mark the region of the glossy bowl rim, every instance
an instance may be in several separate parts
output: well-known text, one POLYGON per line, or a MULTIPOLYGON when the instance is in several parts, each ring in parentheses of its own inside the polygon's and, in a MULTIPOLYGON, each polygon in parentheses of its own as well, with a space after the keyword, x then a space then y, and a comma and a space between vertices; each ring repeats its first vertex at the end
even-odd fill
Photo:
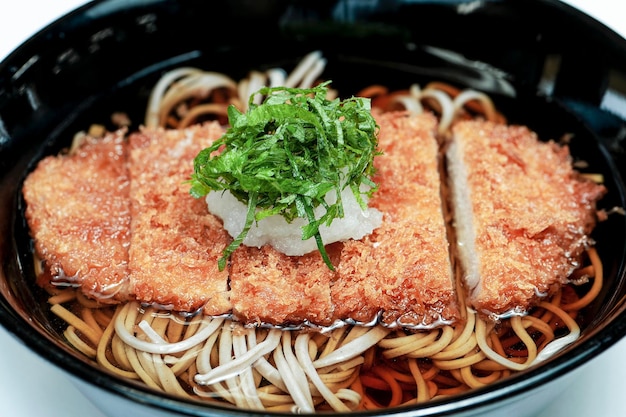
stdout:
MULTIPOLYGON (((611 347, 626 335, 626 295, 610 315, 611 321, 601 328, 593 331, 587 339, 571 350, 538 367, 483 388, 472 390, 468 393, 456 395, 451 399, 434 400, 417 406, 411 406, 384 410, 385 414, 400 416, 409 415, 413 416, 442 415, 473 410, 524 394, 568 373, 611 347)), ((174 396, 153 391, 146 387, 131 384, 78 360, 63 349, 50 345, 42 331, 29 324, 22 316, 13 311, 4 298, 0 296, 0 323, 5 329, 28 349, 79 380, 115 395, 134 401, 140 400, 147 406, 191 416, 200 416, 215 412, 236 416, 257 415, 293 415, 289 413, 272 413, 243 410, 232 407, 188 401, 174 396)), ((63 25, 72 15, 85 12, 109 0, 95 0, 63 15, 34 34, 6 56, 0 64, 0 68, 10 64, 26 47, 42 40, 51 28, 63 25)), ((626 52, 626 40, 609 28, 583 12, 565 3, 555 0, 536 0, 536 4, 546 3, 552 5, 575 16, 581 24, 591 28, 614 42, 619 42, 622 49, 626 52)), ((348 415, 380 415, 380 412, 353 412, 348 415)), ((621 279, 626 281, 626 274, 622 271, 621 279)), ((324 413, 332 416, 337 413, 324 413)))

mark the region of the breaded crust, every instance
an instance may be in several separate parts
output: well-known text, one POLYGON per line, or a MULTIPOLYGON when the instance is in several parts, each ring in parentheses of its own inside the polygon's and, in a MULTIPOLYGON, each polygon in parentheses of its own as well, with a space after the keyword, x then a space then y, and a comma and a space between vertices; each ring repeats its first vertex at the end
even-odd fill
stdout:
POLYGON ((129 258, 130 280, 131 289, 138 300, 175 310, 194 311, 204 306, 204 314, 217 315, 229 312, 231 308, 228 291, 228 271, 218 271, 218 260, 224 247, 230 243, 231 239, 219 219, 207 212, 206 205, 203 199, 196 199, 190 195, 188 181, 193 171, 193 160, 200 150, 208 146, 223 134, 222 128, 215 122, 182 130, 145 129, 129 137, 130 146, 129 169, 131 181, 130 195, 132 216, 129 258))
MULTIPOLYGON (((241 246, 231 256, 231 298, 234 314, 247 323, 267 323, 276 325, 287 324, 299 324, 306 321, 320 325, 328 325, 332 323, 334 306, 331 301, 330 283, 335 275, 325 264, 318 251, 299 256, 287 256, 268 245, 259 248, 241 246)), ((332 261, 337 261, 339 243, 326 247, 332 261)))
MULTIPOLYGON (((331 271, 316 252, 300 257, 289 257, 269 247, 236 249, 225 272, 217 270, 222 251, 232 240, 219 219, 207 212, 205 200, 191 197, 188 184, 196 154, 223 134, 223 129, 215 123, 179 130, 145 129, 130 136, 128 149, 121 131, 99 140, 91 138, 72 154, 45 158, 23 184, 27 218, 37 250, 55 284, 79 285, 87 296, 109 303, 133 299, 184 312, 204 308, 204 314, 219 315, 231 312, 247 323, 331 325, 336 319, 369 323, 380 317, 384 323, 420 328, 459 319, 441 191, 438 144, 434 136, 436 121, 432 114, 413 116, 400 112, 375 115, 380 126, 379 144, 383 154, 375 159, 379 189, 369 203, 384 214, 382 226, 361 240, 336 243, 326 247, 337 270, 331 271)), ((496 315, 526 311, 540 296, 552 294, 566 282, 584 250, 596 221, 596 203, 607 190, 583 178, 572 169, 568 148, 540 141, 525 127, 496 125, 488 122, 470 121, 457 123, 447 154, 448 171, 458 243, 457 248, 471 305, 483 314, 496 315)))
POLYGON ((123 132, 110 133, 101 139, 87 137, 81 146, 71 153, 45 157, 26 179, 23 186, 23 194, 26 204, 25 214, 35 245, 36 253, 44 262, 50 281, 39 284, 80 286, 85 294, 94 299, 107 303, 126 299, 128 295, 127 285, 130 208, 128 197, 129 181, 126 169, 126 151, 123 132))
POLYGON ((460 259, 463 265, 465 282, 470 292, 470 302, 478 311, 488 314, 504 315, 513 312, 524 312, 541 296, 553 294, 563 284, 576 266, 588 240, 588 235, 596 223, 596 203, 606 191, 604 187, 584 179, 573 170, 568 149, 553 142, 541 142, 533 132, 523 126, 507 126, 479 121, 463 121, 454 126, 453 140, 448 150, 447 155, 460 259))
POLYGON ((415 327, 436 325, 442 321, 454 321, 459 317, 441 196, 438 163, 438 145, 434 135, 436 120, 430 113, 412 117, 402 113, 386 113, 376 118, 380 128, 379 145, 384 154, 374 160, 377 171, 375 180, 380 187, 369 204, 384 213, 382 226, 360 241, 346 241, 341 254, 338 277, 331 288, 336 318, 348 318, 363 322, 369 321, 382 311, 382 321, 388 324, 398 323, 415 327))

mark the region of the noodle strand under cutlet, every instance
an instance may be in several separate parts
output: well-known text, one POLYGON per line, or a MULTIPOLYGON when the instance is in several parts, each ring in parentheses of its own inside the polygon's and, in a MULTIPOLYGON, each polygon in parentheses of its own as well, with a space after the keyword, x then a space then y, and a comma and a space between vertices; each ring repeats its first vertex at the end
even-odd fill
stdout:
MULTIPOLYGON (((294 359, 290 360, 294 356, 288 354, 291 353, 291 348, 289 345, 286 353, 283 348, 285 343, 279 345, 273 355, 277 368, 283 377, 288 390, 298 408, 298 412, 314 412, 314 403, 308 382, 302 369, 297 366, 293 366, 295 363, 294 359)), ((283 340, 291 337, 287 334, 283 340)))
MULTIPOLYGON (((128 328, 128 322, 124 315, 134 307, 137 308, 137 304, 129 303, 124 308, 126 309, 115 322, 115 330, 118 337, 128 345, 136 349, 151 353, 167 354, 171 354, 185 351, 207 339, 210 335, 219 330, 225 320, 221 319, 211 319, 206 321, 202 329, 194 335, 187 339, 173 343, 166 343, 163 339, 150 341, 142 340, 132 334, 133 330, 128 328)), ((146 326, 137 325, 141 328, 146 326)), ((140 324, 146 322, 141 320, 140 324)))
MULTIPOLYGON (((240 356, 231 361, 229 356, 222 356, 222 358, 229 358, 224 360, 227 364, 212 370, 205 374, 198 374, 195 379, 199 383, 208 385, 225 380, 234 375, 237 375, 249 367, 261 357, 275 350, 280 342, 281 334, 280 330, 271 330, 267 338, 262 342, 258 344, 240 356)), ((226 348, 220 350, 225 353, 229 351, 226 348)), ((225 335, 222 332, 222 337, 225 335)))

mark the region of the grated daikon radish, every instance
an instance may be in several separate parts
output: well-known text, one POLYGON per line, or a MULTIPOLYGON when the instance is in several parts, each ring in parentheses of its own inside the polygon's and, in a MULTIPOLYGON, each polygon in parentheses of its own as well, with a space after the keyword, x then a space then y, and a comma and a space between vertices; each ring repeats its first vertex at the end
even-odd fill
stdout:
MULTIPOLYGON (((258 247, 268 244, 272 246, 277 250, 289 256, 300 256, 318 249, 314 238, 302 240, 302 227, 309 223, 306 219, 296 218, 289 224, 282 215, 273 215, 254 223, 243 241, 243 245, 258 247)), ((321 225, 319 229, 324 245, 350 239, 358 240, 371 233, 382 223, 382 213, 373 207, 362 210, 350 188, 346 187, 341 194, 344 217, 334 219, 330 226, 321 225)), ((223 221, 225 230, 234 238, 240 234, 244 227, 246 218, 247 206, 235 198, 230 191, 210 191, 206 198, 208 210, 223 221)), ((331 205, 336 201, 336 193, 332 191, 325 196, 326 201, 331 205)), ((314 209, 315 217, 320 218, 324 212, 324 207, 320 205, 314 209)), ((367 198, 364 194, 362 198, 367 202, 367 198)))

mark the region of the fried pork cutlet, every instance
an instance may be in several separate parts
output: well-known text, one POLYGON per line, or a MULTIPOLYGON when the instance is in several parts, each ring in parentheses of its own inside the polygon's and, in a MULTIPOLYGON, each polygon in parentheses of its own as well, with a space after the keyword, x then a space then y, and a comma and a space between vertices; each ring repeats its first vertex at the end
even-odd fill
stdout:
POLYGON ((403 113, 386 113, 376 118, 380 127, 379 146, 384 153, 375 159, 377 173, 374 179, 380 186, 369 204, 383 212, 383 224, 370 235, 361 240, 345 242, 341 254, 338 277, 331 288, 336 318, 369 322, 381 311, 383 323, 391 324, 396 323, 416 327, 436 325, 442 321, 453 321, 459 317, 440 188, 441 184, 438 165, 438 145, 434 135, 436 120, 432 114, 409 116, 403 113))
POLYGON ((23 194, 26 204, 25 214, 35 245, 36 253, 44 262, 49 282, 39 282, 44 286, 51 284, 58 286, 80 286, 83 292, 90 297, 105 303, 127 299, 127 278, 130 214, 130 207, 128 198, 129 182, 126 167, 126 149, 124 143, 123 132, 116 132, 99 139, 88 137, 74 152, 44 158, 26 179, 23 186, 23 194))
POLYGON ((379 189, 369 204, 384 212, 383 225, 361 241, 350 240, 328 246, 328 251, 337 270, 333 272, 325 264, 317 252, 300 257, 288 257, 267 246, 260 249, 240 247, 231 258, 231 282, 233 309, 243 320, 268 322, 275 324, 307 321, 317 324, 327 325, 337 320, 375 321, 381 312, 384 322, 392 324, 397 320, 403 324, 416 327, 436 324, 443 320, 455 320, 458 316, 440 194, 440 184, 437 159, 438 152, 437 143, 433 134, 437 122, 432 115, 414 116, 399 113, 382 115, 377 118, 380 127, 379 144, 384 154, 375 160, 379 189))
POLYGON ((568 149, 553 142, 540 142, 534 133, 522 126, 507 126, 478 121, 465 121, 457 124, 453 130, 453 139, 447 153, 447 158, 460 260, 464 269, 464 277, 471 303, 478 312, 499 315, 524 312, 541 296, 551 295, 560 288, 577 265, 596 221, 596 202, 605 192, 605 188, 581 177, 572 168, 568 149))
POLYGON ((131 290, 138 300, 182 311, 193 311, 204 306, 204 314, 217 315, 229 312, 231 308, 228 291, 228 271, 218 271, 218 260, 224 247, 230 243, 231 239, 219 219, 207 212, 205 202, 190 195, 188 181, 193 171, 193 160, 200 150, 208 146, 222 135, 223 131, 217 123, 180 130, 145 129, 130 136, 129 170, 131 182, 130 193, 132 218, 129 257, 130 282, 131 290))
MULTIPOLYGON (((218 218, 207 212, 205 201, 189 195, 189 181, 195 156, 224 133, 217 123, 177 130, 145 129, 130 136, 128 149, 121 131, 98 140, 90 138, 72 154, 44 158, 23 184, 27 218, 36 247, 53 284, 80 286, 86 295, 106 303, 133 299, 179 311, 194 311, 203 307, 205 315, 232 313, 247 323, 294 324, 305 322, 327 326, 337 320, 371 322, 380 317, 383 323, 419 328, 453 321, 459 318, 442 198, 434 115, 389 113, 375 116, 380 127, 379 145, 383 153, 375 159, 379 189, 369 203, 383 213, 383 225, 363 239, 336 243, 326 248, 337 270, 331 272, 317 251, 301 257, 289 257, 267 246, 261 248, 239 247, 231 257, 227 271, 217 270, 222 251, 232 240, 218 218)), ((539 141, 527 128, 474 121, 457 123, 447 152, 448 172, 459 254, 471 305, 483 314, 498 315, 525 311, 542 295, 554 294, 577 266, 596 220, 596 202, 605 192, 605 188, 585 180, 572 169, 567 148, 539 141)))

